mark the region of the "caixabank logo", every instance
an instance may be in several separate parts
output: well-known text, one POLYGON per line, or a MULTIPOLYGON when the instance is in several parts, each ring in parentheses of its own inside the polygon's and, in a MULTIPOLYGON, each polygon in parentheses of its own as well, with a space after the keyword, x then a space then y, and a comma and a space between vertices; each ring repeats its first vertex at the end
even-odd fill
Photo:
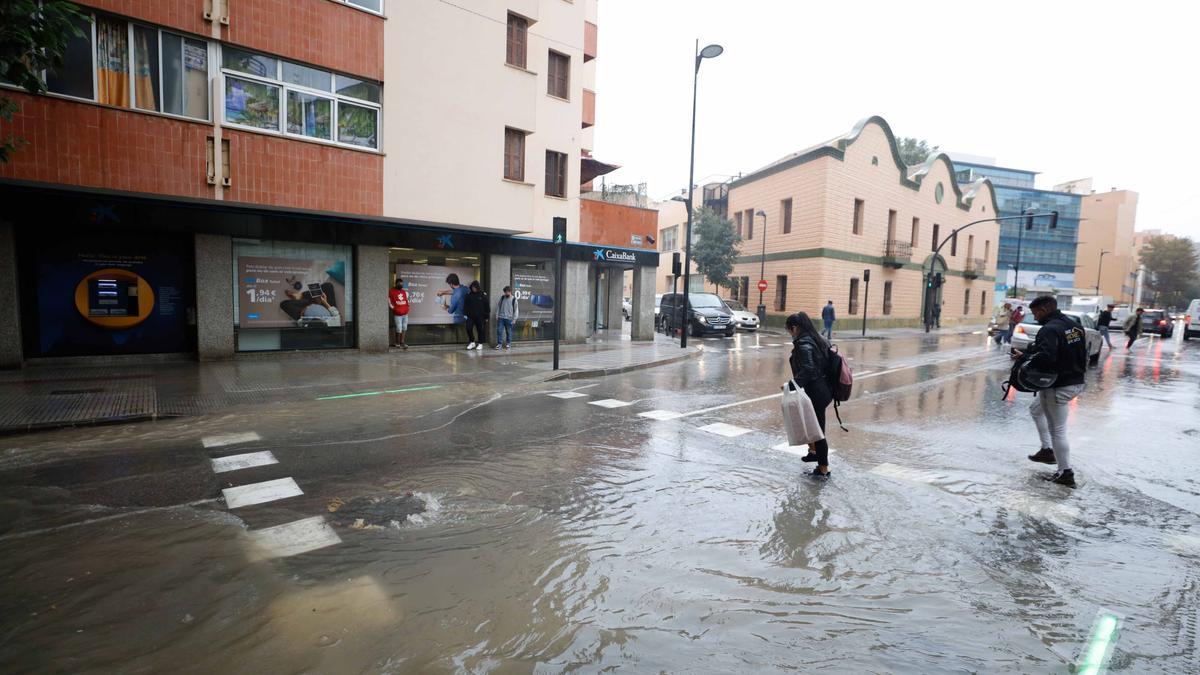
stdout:
POLYGON ((593 254, 595 261, 608 262, 621 262, 636 263, 637 259, 636 254, 628 251, 618 251, 610 249, 594 249, 593 254))

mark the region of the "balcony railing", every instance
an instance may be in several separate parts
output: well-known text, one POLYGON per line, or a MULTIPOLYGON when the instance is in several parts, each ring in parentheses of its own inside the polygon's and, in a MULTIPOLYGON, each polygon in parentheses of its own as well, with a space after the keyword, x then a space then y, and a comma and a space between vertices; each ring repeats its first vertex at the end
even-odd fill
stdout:
POLYGON ((883 265, 898 268, 909 262, 912 257, 912 247, 910 242, 901 240, 886 240, 883 255, 883 265))
POLYGON ((983 274, 986 270, 986 260, 975 258, 969 258, 965 261, 964 272, 964 276, 967 278, 977 278, 983 274))

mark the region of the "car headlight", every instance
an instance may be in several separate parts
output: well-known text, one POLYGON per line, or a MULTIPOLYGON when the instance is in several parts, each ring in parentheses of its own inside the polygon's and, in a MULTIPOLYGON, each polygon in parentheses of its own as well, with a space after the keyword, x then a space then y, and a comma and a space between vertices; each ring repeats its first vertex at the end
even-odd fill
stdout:
POLYGON ((707 319, 706 317, 701 315, 697 315, 696 318, 699 323, 707 323, 707 319))

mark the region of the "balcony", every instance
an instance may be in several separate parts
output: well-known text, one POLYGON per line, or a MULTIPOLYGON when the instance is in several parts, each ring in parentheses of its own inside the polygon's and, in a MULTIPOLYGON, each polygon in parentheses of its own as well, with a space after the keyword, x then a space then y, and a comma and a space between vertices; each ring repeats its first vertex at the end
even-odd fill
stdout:
POLYGON ((882 263, 885 267, 900 268, 912 260, 912 247, 910 242, 899 240, 886 240, 883 256, 882 263))
POLYGON ((982 275, 986 270, 986 260, 975 258, 968 258, 965 262, 964 271, 963 273, 965 278, 974 279, 982 275))
POLYGON ((598 35, 597 25, 593 23, 585 21, 584 44, 584 61, 585 63, 596 58, 597 53, 598 35))
POLYGON ((582 128, 586 129, 595 125, 595 119, 596 97, 595 92, 587 89, 583 89, 582 128))

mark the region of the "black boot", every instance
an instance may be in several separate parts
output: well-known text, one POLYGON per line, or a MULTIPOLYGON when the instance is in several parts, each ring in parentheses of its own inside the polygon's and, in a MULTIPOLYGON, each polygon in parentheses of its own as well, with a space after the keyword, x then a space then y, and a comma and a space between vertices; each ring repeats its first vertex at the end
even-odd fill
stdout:
POLYGON ((1056 461, 1053 449, 1049 448, 1042 448, 1036 453, 1027 457, 1032 461, 1048 464, 1056 464, 1056 461))
POLYGON ((1051 475, 1044 476, 1047 481, 1073 488, 1077 486, 1076 485, 1072 469, 1067 469, 1065 470, 1061 470, 1051 475))

